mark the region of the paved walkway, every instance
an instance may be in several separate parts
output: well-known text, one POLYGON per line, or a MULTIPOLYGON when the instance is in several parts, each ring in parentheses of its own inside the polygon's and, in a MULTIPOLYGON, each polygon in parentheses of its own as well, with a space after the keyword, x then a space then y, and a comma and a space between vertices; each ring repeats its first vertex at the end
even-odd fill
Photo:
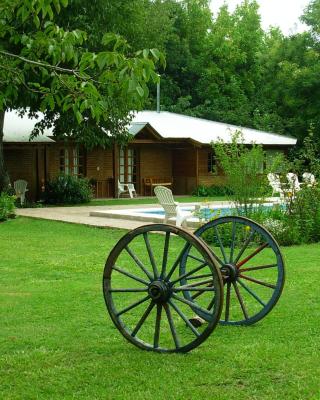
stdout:
POLYGON ((114 219, 90 216, 89 213, 93 211, 102 211, 108 209, 123 209, 147 207, 150 208, 155 207, 159 207, 159 205, 151 204, 153 205, 138 205, 108 206, 83 206, 61 207, 26 208, 17 209, 15 214, 22 216, 45 219, 81 224, 99 227, 109 227, 127 229, 131 230, 143 225, 151 224, 150 222, 146 222, 130 220, 114 219))

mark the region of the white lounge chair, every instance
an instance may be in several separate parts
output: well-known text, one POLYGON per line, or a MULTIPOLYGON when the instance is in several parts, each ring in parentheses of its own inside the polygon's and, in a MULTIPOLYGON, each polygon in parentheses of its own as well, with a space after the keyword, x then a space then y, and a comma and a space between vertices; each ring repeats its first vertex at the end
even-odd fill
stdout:
POLYGON ((176 218, 176 226, 180 227, 182 226, 186 227, 186 221, 188 217, 192 216, 192 213, 181 210, 178 203, 174 201, 173 195, 171 190, 166 187, 162 186, 157 186, 154 188, 154 192, 160 204, 164 208, 165 214, 164 223, 167 223, 170 218, 176 218))
POLYGON ((269 173, 267 176, 269 183, 272 188, 272 196, 274 196, 274 194, 279 193, 281 199, 284 198, 284 191, 282 187, 279 175, 273 173, 269 173))
POLYGON ((300 190, 300 183, 296 174, 292 173, 288 173, 287 175, 287 179, 289 184, 289 192, 290 190, 293 194, 300 190))
POLYGON ((314 186, 316 184, 316 180, 314 175, 311 173, 306 172, 302 174, 303 182, 303 183, 309 187, 314 186))
POLYGON ((25 193, 28 191, 27 186, 28 185, 27 181, 23 180, 18 180, 14 182, 14 188, 17 198, 20 198, 20 202, 22 206, 23 205, 25 201, 25 193))
POLYGON ((135 189, 134 184, 130 183, 124 184, 126 183, 120 183, 119 179, 118 181, 118 198, 124 193, 129 193, 130 198, 137 197, 137 194, 135 189))

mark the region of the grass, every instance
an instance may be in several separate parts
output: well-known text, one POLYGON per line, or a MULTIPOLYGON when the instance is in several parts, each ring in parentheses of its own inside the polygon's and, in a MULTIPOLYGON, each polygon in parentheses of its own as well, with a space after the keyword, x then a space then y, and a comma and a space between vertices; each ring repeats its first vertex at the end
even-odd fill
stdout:
POLYGON ((316 399, 320 399, 319 382, 319 291, 316 282, 320 252, 320 245, 297 246, 283 249, 287 267, 287 280, 283 294, 276 308, 263 320, 251 327, 218 327, 206 342, 189 354, 162 355, 142 351, 127 343, 116 329, 106 313, 101 287, 102 272, 106 256, 125 231, 109 229, 98 229, 50 221, 17 218, 0 225, 0 399, 148 399, 155 398, 178 399, 316 399))

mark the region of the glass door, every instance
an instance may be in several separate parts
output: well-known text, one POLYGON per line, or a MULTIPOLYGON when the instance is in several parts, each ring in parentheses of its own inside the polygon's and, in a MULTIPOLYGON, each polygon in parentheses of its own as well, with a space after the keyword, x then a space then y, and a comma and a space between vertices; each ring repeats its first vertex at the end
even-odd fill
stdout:
POLYGON ((137 162, 137 150, 130 148, 121 148, 119 152, 119 179, 121 183, 132 183, 136 185, 138 181, 137 177, 138 173, 137 162))

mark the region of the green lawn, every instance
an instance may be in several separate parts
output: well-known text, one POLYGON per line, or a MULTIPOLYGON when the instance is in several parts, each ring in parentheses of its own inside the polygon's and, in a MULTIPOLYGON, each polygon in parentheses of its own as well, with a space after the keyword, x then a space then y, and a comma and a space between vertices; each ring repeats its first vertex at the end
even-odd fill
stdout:
POLYGON ((164 355, 142 351, 126 342, 113 325, 106 312, 101 287, 102 273, 106 256, 125 231, 109 229, 99 229, 62 223, 23 218, 19 218, 0 224, 0 399, 158 399, 301 399, 320 399, 319 384, 320 369, 319 360, 319 324, 320 306, 317 279, 319 267, 320 245, 283 248, 287 269, 286 286, 279 302, 270 315, 252 327, 228 327, 218 326, 209 339, 191 353, 164 355))

